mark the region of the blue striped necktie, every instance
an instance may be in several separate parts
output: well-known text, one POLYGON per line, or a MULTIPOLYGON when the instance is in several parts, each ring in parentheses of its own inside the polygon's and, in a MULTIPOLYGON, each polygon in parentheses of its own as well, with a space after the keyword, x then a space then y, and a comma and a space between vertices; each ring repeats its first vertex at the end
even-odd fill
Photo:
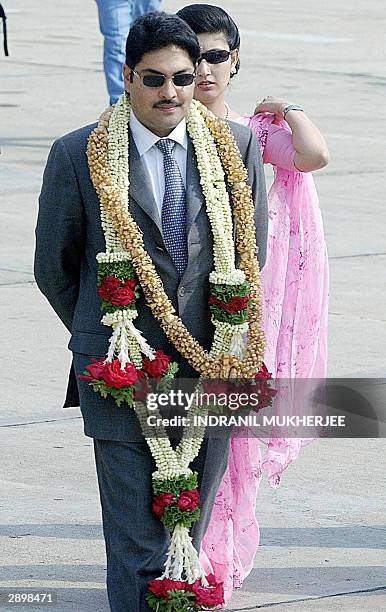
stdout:
POLYGON ((163 201, 161 218, 164 242, 167 249, 181 277, 186 268, 188 260, 187 238, 186 225, 186 194, 184 185, 178 164, 172 153, 173 149, 175 145, 175 141, 168 139, 161 139, 156 144, 157 148, 163 153, 165 185, 165 192, 163 201))

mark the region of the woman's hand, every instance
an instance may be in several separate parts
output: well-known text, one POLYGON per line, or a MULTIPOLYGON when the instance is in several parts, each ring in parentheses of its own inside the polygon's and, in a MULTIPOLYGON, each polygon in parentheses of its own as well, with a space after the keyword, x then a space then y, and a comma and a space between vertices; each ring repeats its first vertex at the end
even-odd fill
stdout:
MULTIPOLYGON (((290 127, 292 134, 292 140, 295 151, 294 164, 297 169, 302 172, 310 172, 322 168, 327 165, 329 158, 328 148, 324 138, 318 129, 303 111, 293 110, 289 110, 286 114, 285 119, 290 127)), ((254 111, 254 115, 262 113, 271 113, 275 115, 274 123, 278 122, 283 119, 283 111, 290 103, 271 96, 267 96, 256 107, 254 111)))
POLYGON ((259 103, 257 105, 254 111, 254 114, 265 113, 273 113, 277 118, 282 119, 283 117, 283 111, 290 103, 274 97, 275 96, 267 96, 259 103))

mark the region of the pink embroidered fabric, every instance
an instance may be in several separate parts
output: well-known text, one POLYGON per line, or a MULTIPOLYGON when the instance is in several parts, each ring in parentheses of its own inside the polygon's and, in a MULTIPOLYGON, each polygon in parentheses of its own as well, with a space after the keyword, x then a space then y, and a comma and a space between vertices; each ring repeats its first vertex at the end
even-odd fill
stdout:
MULTIPOLYGON (((260 115, 244 117, 239 121, 254 130, 260 143, 264 162, 274 165, 274 180, 268 195, 269 222, 267 260, 261 275, 263 290, 263 323, 266 339, 265 365, 275 378, 325 378, 327 363, 328 263, 320 208, 312 174, 299 172, 294 165, 295 152, 288 125, 284 121, 277 125, 273 123, 274 115, 260 115)), ((266 476, 271 488, 279 486, 283 472, 297 457, 301 448, 311 441, 294 438, 278 438, 273 430, 268 437, 260 440, 248 431, 249 437, 234 437, 231 441, 228 465, 217 494, 210 523, 201 544, 200 559, 207 572, 214 572, 216 579, 224 582, 226 604, 229 600, 233 590, 239 588, 252 569, 254 559, 259 543, 259 527, 255 516, 257 492, 262 476, 266 476), (265 450, 261 456, 260 442, 264 442, 265 450)), ((276 413, 291 414, 290 392, 284 389, 275 399, 276 413)))

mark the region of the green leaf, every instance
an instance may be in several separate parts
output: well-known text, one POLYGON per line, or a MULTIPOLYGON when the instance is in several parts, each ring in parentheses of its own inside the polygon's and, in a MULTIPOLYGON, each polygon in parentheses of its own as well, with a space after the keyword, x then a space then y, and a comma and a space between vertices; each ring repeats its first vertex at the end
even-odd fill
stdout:
POLYGON ((155 496, 156 496, 163 492, 170 493, 175 495, 179 495, 181 491, 196 489, 198 486, 198 476, 197 472, 193 472, 192 474, 188 475, 182 475, 175 478, 169 479, 153 479, 153 491, 155 496))
POLYGON ((234 325, 238 325, 243 323, 248 320, 249 311, 249 307, 242 311, 236 312, 238 313, 232 314, 228 313, 219 306, 215 305, 210 305, 210 310, 212 314, 215 319, 222 322, 226 322, 234 325))
POLYGON ((200 509, 198 508, 192 511, 184 511, 175 506, 167 506, 164 511, 164 513, 161 520, 165 527, 172 532, 178 523, 187 528, 190 528, 194 522, 196 522, 200 517, 200 509))
POLYGON ((236 286, 228 285, 216 284, 210 283, 210 295, 225 302, 229 302, 231 298, 235 296, 244 297, 248 295, 250 290, 249 284, 246 282, 236 286))
POLYGON ((163 377, 164 378, 174 378, 174 377, 177 373, 179 368, 178 364, 175 362, 170 362, 167 370, 163 377))
POLYGON ((115 276, 118 280, 124 281, 135 277, 134 269, 130 261, 120 261, 118 262, 103 262, 98 264, 98 274, 97 281, 98 287, 102 282, 103 278, 107 276, 115 276))
POLYGON ((119 388, 111 387, 107 386, 105 382, 101 380, 92 379, 89 383, 93 390, 101 395, 104 399, 111 395, 119 406, 124 402, 126 402, 130 408, 134 403, 134 397, 135 385, 130 385, 123 387, 119 388))
POLYGON ((178 371, 179 365, 175 362, 170 362, 168 366, 167 370, 163 376, 159 379, 157 383, 156 388, 154 388, 154 383, 155 379, 151 379, 153 384, 152 389, 153 392, 161 393, 168 392, 171 388, 175 375, 178 371))
POLYGON ((189 592, 180 590, 170 590, 168 593, 168 600, 161 598, 149 592, 145 597, 150 608, 156 612, 194 612, 200 610, 195 604, 195 595, 189 592))

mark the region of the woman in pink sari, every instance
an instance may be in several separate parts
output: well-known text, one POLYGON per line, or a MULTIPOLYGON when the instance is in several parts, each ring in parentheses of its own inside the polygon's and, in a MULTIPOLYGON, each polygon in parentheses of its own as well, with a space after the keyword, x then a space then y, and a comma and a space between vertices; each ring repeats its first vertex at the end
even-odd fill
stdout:
MULTIPOLYGON (((318 129, 298 106, 269 96, 257 105, 254 116, 240 116, 227 105, 225 95, 230 79, 238 72, 240 39, 237 25, 222 8, 204 4, 193 4, 176 13, 189 24, 198 36, 202 52, 197 72, 195 96, 217 116, 247 125, 256 133, 265 163, 271 163, 274 169, 274 180, 268 194, 269 222, 267 260, 261 275, 263 288, 263 323, 266 339, 265 364, 276 379, 322 378, 326 376, 328 279, 327 255, 319 203, 311 172, 325 166, 328 161, 327 146, 318 129)), ((259 543, 259 528, 255 517, 256 496, 261 478, 265 474, 271 487, 278 487, 283 472, 298 455, 301 448, 308 441, 295 438, 279 438, 272 431, 269 438, 263 440, 266 452, 261 457, 259 440, 253 436, 235 437, 231 442, 228 466, 217 494, 210 524, 203 540, 200 558, 207 570, 215 573, 216 579, 224 581, 225 601, 229 601, 234 588, 240 588, 243 581, 252 569, 254 557, 259 543)), ((288 397, 275 396, 275 405, 285 413, 290 412, 288 397)))

